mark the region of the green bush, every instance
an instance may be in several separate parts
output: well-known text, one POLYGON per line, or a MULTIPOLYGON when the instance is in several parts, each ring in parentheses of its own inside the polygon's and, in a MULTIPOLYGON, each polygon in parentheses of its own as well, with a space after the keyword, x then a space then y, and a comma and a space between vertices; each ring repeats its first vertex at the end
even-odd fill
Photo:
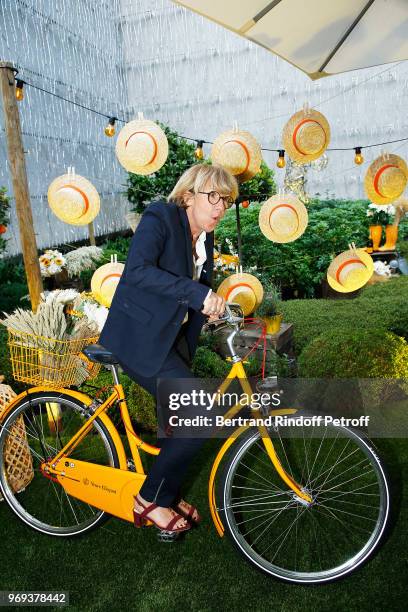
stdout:
POLYGON ((217 348, 219 343, 219 339, 218 334, 205 331, 203 331, 200 335, 198 339, 198 346, 202 346, 207 348, 217 353, 217 348))
MULTIPOLYGON (((313 200, 308 206, 309 222, 305 233, 293 243, 279 244, 269 241, 260 231, 258 220, 260 204, 252 203, 248 209, 241 209, 241 224, 243 260, 245 271, 252 267, 256 276, 262 273, 265 281, 270 280, 284 288, 296 291, 302 296, 313 297, 326 273, 333 256, 348 248, 348 244, 353 240, 358 245, 366 245, 368 236, 367 201, 355 201, 331 200, 325 201, 313 200)), ((221 247, 222 252, 228 252, 226 238, 232 240, 234 248, 237 248, 235 212, 232 208, 224 217, 216 229, 216 238, 215 243, 221 247)))
POLYGON ((194 357, 192 365, 192 369, 194 376, 201 378, 224 378, 227 374, 231 366, 226 362, 216 353, 204 346, 199 346, 194 357))
MULTIPOLYGON (((267 357, 265 363, 265 377, 272 376, 277 376, 280 378, 289 378, 294 376, 293 367, 290 360, 286 354, 279 354, 273 351, 267 353, 267 357)), ((252 354, 249 358, 249 363, 245 366, 246 372, 248 376, 256 376, 262 374, 262 360, 258 357, 252 357, 252 354)))
MULTIPOLYGON (((165 125, 160 124, 166 135, 169 145, 169 152, 167 160, 160 170, 149 176, 140 176, 129 172, 127 196, 129 200, 134 206, 133 210, 142 213, 147 205, 153 200, 167 197, 184 171, 198 162, 194 154, 196 144, 190 142, 165 125)), ((260 172, 240 189, 247 197, 258 193, 271 195, 277 191, 273 177, 275 173, 262 161, 260 172)), ((208 159, 204 159, 201 163, 208 164, 212 162, 208 159)))
MULTIPOLYGON (((6 194, 6 187, 0 187, 0 225, 6 227, 9 222, 9 207, 10 209, 9 199, 6 194)), ((4 251, 6 247, 7 239, 3 233, 0 233, 0 253, 4 251)))
POLYGON ((142 429, 146 431, 155 432, 157 431, 157 426, 156 401, 154 397, 142 387, 135 382, 131 382, 127 395, 127 402, 131 419, 142 429))
POLYGON ((188 141, 166 126, 160 124, 167 137, 169 145, 169 152, 167 160, 160 170, 149 176, 141 176, 131 173, 128 176, 128 185, 127 196, 129 200, 134 206, 133 210, 137 212, 142 213, 147 205, 153 200, 161 197, 164 198, 170 193, 179 177, 187 168, 198 162, 194 155, 195 148, 195 144, 188 141))
POLYGON ((328 330, 310 342, 301 353, 298 364, 299 376, 306 378, 383 378, 408 379, 408 345, 405 339, 383 329, 343 329, 328 330))
POLYGON ((110 256, 114 254, 118 254, 118 260, 126 260, 131 241, 131 237, 123 236, 119 236, 115 238, 110 240, 109 240, 102 244, 100 248, 102 248, 104 253, 104 259, 102 263, 108 263, 110 260, 110 256))
POLYGON ((322 333, 326 331, 339 328, 346 329, 362 328, 371 329, 383 329, 395 332, 401 336, 408 337, 408 316, 407 312, 408 294, 408 276, 401 276, 386 282, 366 287, 357 298, 350 300, 309 299, 283 301, 282 306, 285 322, 294 323, 294 349, 298 355, 309 342, 322 333))
POLYGON ((0 297, 0 312, 11 312, 18 306, 24 307, 24 305, 29 303, 21 300, 21 298, 29 293, 23 262, 21 255, 0 260, 0 284, 1 288, 0 297))
POLYGON ((14 389, 14 384, 12 376, 12 371, 8 348, 7 343, 7 329, 2 325, 0 325, 0 374, 5 376, 4 383, 11 385, 14 389))

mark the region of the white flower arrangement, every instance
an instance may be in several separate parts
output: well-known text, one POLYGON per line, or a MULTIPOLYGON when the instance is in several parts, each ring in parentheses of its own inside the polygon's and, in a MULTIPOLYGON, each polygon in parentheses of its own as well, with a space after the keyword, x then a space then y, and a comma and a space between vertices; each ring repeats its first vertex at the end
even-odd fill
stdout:
POLYGON ((101 248, 94 246, 86 246, 73 250, 65 255, 66 262, 65 266, 69 277, 78 276, 83 271, 89 269, 95 269, 99 260, 103 258, 103 251, 101 248))
POLYGON ((99 304, 94 304, 88 301, 83 301, 83 311, 88 320, 94 322, 97 326, 99 333, 101 332, 103 328, 109 313, 109 309, 99 304))
POLYGON ((69 278, 77 276, 84 270, 91 269, 95 269, 99 260, 103 258, 103 250, 95 246, 85 246, 72 251, 63 256, 59 251, 50 249, 46 250, 39 258, 41 274, 44 277, 50 277, 66 269, 69 278))
POLYGON ((229 249, 229 251, 231 255, 237 256, 237 252, 234 249, 232 242, 229 238, 227 238, 225 239, 229 249))
POLYGON ((395 213, 395 208, 393 204, 385 205, 379 205, 372 203, 371 202, 368 206, 367 211, 367 216, 369 217, 373 216, 375 212, 384 212, 389 215, 394 215, 395 213))
POLYGON ((66 263, 66 260, 60 252, 56 250, 48 249, 39 257, 40 269, 42 277, 49 277, 57 273, 61 272, 66 263))
POLYGON ((73 303, 73 307, 77 313, 81 313, 96 325, 99 333, 101 332, 105 323, 110 310, 99 303, 93 296, 92 292, 83 292, 78 294, 73 303))

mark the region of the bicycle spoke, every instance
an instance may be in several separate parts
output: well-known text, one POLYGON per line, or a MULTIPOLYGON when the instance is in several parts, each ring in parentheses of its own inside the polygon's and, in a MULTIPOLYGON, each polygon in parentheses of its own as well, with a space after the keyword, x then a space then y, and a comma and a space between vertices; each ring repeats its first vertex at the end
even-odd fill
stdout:
MULTIPOLYGON (((105 515, 101 510, 69 494, 52 473, 49 478, 40 468, 41 464, 55 456, 85 423, 86 418, 83 414, 83 405, 70 398, 46 396, 34 398, 25 403, 20 411, 16 407, 15 416, 11 416, 0 434, 0 457, 4 457, 4 450, 7 440, 12 444, 23 447, 30 457, 32 468, 32 478, 24 490, 17 495, 5 476, 6 470, 0 470, 0 477, 7 501, 17 515, 37 530, 56 535, 65 535, 83 532, 100 522, 105 515), (53 406, 49 421, 46 403, 57 403, 60 410, 58 419, 53 406), (25 430, 17 429, 13 433, 13 428, 21 415, 25 430)), ((77 461, 93 461, 101 465, 114 466, 113 446, 95 419, 90 430, 76 446, 74 455, 77 461)))
POLYGON ((304 428, 295 436, 282 437, 279 431, 273 441, 281 464, 295 482, 301 483, 311 497, 311 502, 301 499, 290 488, 284 487, 281 478, 267 458, 260 435, 250 436, 236 456, 232 458, 226 486, 231 494, 225 498, 226 505, 224 511, 228 517, 227 527, 235 534, 234 539, 256 565, 281 578, 301 582, 313 582, 326 581, 329 577, 349 572, 367 557, 367 550, 376 546, 382 531, 381 525, 385 519, 384 490, 380 485, 381 473, 377 466, 377 459, 359 439, 357 435, 343 428, 333 428, 334 434, 325 430, 321 436, 315 428, 304 428))

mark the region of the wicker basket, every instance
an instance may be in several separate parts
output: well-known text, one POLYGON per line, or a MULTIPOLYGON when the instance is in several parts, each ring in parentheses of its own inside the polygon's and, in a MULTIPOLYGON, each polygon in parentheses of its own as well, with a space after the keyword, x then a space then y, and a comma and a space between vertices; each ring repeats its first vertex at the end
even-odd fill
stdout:
POLYGON ((8 343, 14 379, 32 384, 36 386, 43 386, 56 389, 80 384, 87 378, 94 377, 99 372, 100 364, 95 364, 91 362, 82 354, 82 350, 88 345, 97 342, 99 336, 69 340, 60 340, 12 330, 8 328, 8 343))
MULTIPOLYGON (((20 415, 10 430, 10 434, 6 443, 4 455, 4 459, 8 480, 12 488, 15 492, 19 492, 25 488, 31 481, 34 475, 31 455, 28 446, 25 427, 22 417, 20 415)), ((10 386, 4 384, 0 384, 0 422, 6 408, 9 403, 16 395, 10 386)), ((3 498, 0 493, 0 500, 3 498)))

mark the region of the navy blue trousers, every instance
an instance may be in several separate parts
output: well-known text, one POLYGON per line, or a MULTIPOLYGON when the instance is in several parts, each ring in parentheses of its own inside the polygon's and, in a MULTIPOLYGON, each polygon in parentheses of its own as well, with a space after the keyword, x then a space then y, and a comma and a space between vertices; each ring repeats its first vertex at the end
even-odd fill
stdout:
MULTIPOLYGON (((160 506, 168 507, 177 503, 181 496, 180 487, 189 466, 193 458, 198 453, 206 438, 179 438, 167 437, 158 439, 157 445, 160 446, 160 452, 156 457, 140 490, 140 494, 146 501, 153 502, 160 506)), ((158 373, 152 377, 144 377, 126 366, 120 364, 123 370, 127 375, 150 393, 157 399, 157 378, 194 378, 189 365, 188 349, 183 327, 180 331, 167 357, 158 373)))

